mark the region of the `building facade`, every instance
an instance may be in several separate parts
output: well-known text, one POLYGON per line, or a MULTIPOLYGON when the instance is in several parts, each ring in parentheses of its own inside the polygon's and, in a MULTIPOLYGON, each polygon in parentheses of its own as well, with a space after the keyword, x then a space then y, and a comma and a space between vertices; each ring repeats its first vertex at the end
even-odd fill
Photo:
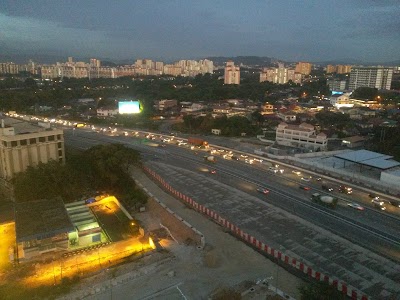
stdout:
POLYGON ((283 64, 279 64, 277 68, 264 68, 260 74, 260 82, 268 81, 273 83, 280 84, 285 84, 291 80, 293 82, 299 84, 302 82, 302 74, 298 73, 293 69, 291 69, 285 68, 283 64))
POLYGON ((347 89, 347 82, 346 80, 328 79, 327 80, 327 85, 328 85, 330 90, 337 91, 343 91, 347 89))
POLYGON ((327 65, 326 69, 326 73, 330 74, 331 73, 336 73, 337 69, 336 66, 332 65, 327 65))
POLYGON ((316 134, 316 131, 313 125, 303 123, 299 125, 289 125, 283 122, 278 125, 276 132, 276 144, 283 145, 298 148, 302 148, 311 150, 316 151, 325 151, 327 148, 327 136, 323 133, 316 134))
POLYGON ((390 90, 393 73, 393 68, 381 67, 354 67, 351 69, 349 87, 352 91, 360 87, 368 87, 373 88, 390 90))
POLYGON ((23 172, 30 166, 35 166, 41 163, 46 163, 53 160, 63 163, 65 162, 65 152, 63 131, 58 129, 45 128, 22 121, 10 118, 3 118, 0 130, 0 177, 7 180, 11 179, 16 173, 23 172))
POLYGON ((226 64, 224 76, 224 84, 240 84, 240 68, 237 66, 235 66, 233 61, 228 61, 226 64))
POLYGON ((337 65, 336 68, 337 73, 340 74, 347 74, 351 72, 352 66, 350 65, 337 65))
POLYGON ((304 75, 310 75, 312 68, 312 64, 307 62, 299 62, 296 64, 295 71, 298 73, 300 73, 304 75))

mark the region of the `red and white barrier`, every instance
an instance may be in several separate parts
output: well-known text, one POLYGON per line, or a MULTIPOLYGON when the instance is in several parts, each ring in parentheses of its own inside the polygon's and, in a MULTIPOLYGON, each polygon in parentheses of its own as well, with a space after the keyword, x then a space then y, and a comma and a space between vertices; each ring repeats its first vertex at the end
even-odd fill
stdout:
POLYGON ((355 300, 361 299, 362 300, 368 300, 369 298, 360 291, 335 278, 330 278, 329 276, 315 270, 301 262, 298 261, 294 258, 292 258, 279 251, 272 248, 258 240, 254 237, 244 232, 235 225, 208 208, 198 203, 191 198, 174 189, 159 175, 152 170, 145 166, 142 168, 146 173, 150 175, 160 183, 164 188, 172 194, 183 200, 195 209, 206 215, 224 227, 228 228, 231 232, 261 251, 262 253, 267 254, 304 273, 318 281, 326 282, 335 287, 344 294, 355 300))

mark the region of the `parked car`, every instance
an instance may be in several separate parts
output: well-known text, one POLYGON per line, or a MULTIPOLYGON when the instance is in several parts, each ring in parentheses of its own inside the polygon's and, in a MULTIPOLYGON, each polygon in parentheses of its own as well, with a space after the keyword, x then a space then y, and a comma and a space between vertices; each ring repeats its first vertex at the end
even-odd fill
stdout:
POLYGON ((396 200, 390 200, 390 202, 389 200, 390 204, 396 207, 399 207, 400 209, 400 201, 396 200))

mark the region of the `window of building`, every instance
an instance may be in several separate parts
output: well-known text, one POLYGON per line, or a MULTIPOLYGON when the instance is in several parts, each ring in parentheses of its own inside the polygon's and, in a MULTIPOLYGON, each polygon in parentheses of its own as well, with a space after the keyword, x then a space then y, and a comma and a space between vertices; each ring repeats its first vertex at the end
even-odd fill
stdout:
POLYGON ((11 141, 11 147, 17 147, 18 146, 18 142, 16 141, 11 141))
POLYGON ((54 141, 55 140, 55 136, 51 135, 52 136, 48 136, 48 141, 54 141))
POLYGON ((3 141, 3 146, 6 147, 7 147, 7 142, 5 141, 3 141))
POLYGON ((62 143, 60 142, 58 142, 58 147, 59 149, 62 148, 62 143))
POLYGON ((58 150, 59 157, 60 155, 61 157, 63 153, 62 150, 58 150))
POLYGON ((23 146, 27 145, 27 140, 23 139, 25 140, 20 140, 20 145, 23 146))
POLYGON ((60 140, 61 139, 61 135, 59 133, 57 136, 57 140, 60 140))
POLYGON ((46 141, 45 137, 39 137, 39 142, 45 142, 46 141))
POLYGON ((28 141, 30 141, 30 144, 36 144, 36 138, 32 138, 28 141))

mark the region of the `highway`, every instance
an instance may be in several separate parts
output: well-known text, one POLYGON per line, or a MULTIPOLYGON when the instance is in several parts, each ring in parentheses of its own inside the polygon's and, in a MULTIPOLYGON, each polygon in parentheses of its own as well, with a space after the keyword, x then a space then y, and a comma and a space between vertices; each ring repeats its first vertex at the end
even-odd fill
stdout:
MULTIPOLYGON (((287 169, 283 174, 270 172, 267 166, 261 163, 249 164, 239 161, 228 160, 218 156, 218 163, 214 165, 204 162, 203 156, 207 154, 199 150, 195 151, 173 145, 168 145, 164 148, 153 147, 143 144, 140 139, 136 139, 131 137, 117 136, 112 137, 82 130, 76 130, 72 135, 66 131, 66 145, 70 143, 76 147, 88 148, 96 144, 116 142, 125 143, 133 148, 147 152, 144 157, 148 160, 160 159, 165 163, 198 172, 214 169, 218 171, 215 177, 206 171, 207 176, 212 176, 222 182, 250 194, 299 216, 350 240, 369 248, 377 250, 382 254, 390 255, 396 249, 400 249, 400 218, 387 213, 383 213, 376 208, 368 207, 370 201, 367 194, 357 190, 351 195, 346 195, 339 193, 331 193, 341 199, 336 209, 327 208, 318 204, 311 202, 310 198, 312 193, 317 192, 324 194, 329 194, 321 189, 321 182, 312 179, 309 183, 304 181, 287 169), (364 203, 366 210, 360 211, 347 207, 347 201, 354 201, 364 203), (255 191, 259 187, 265 187, 271 192, 266 196, 255 191), (299 186, 308 186, 312 189, 308 191, 300 189, 299 186), (249 183, 243 188, 244 182, 249 183)), ((327 184, 336 188, 337 184, 323 180, 327 184)), ((400 261, 400 257, 396 254, 392 259, 400 261)))
MULTIPOLYGON (((219 156, 216 164, 206 163, 203 157, 206 153, 199 150, 195 151, 169 144, 164 148, 150 146, 143 143, 143 137, 135 138, 128 136, 111 136, 77 129, 65 131, 65 141, 67 146, 85 149, 97 144, 120 142, 142 152, 144 162, 169 181, 176 188, 196 199, 202 199, 206 205, 233 220, 242 228, 277 248, 284 247, 290 255, 303 259, 307 262, 356 286, 363 278, 366 282, 380 278, 382 284, 379 289, 375 286, 365 292, 378 296, 385 292, 400 293, 400 286, 397 291, 393 286, 398 286, 399 277, 397 268, 400 260, 400 221, 395 212, 382 212, 372 207, 366 193, 355 189, 354 195, 334 194, 342 199, 336 209, 327 208, 310 201, 310 195, 315 192, 328 193, 321 190, 321 182, 313 179, 309 182, 302 181, 286 167, 284 173, 279 175, 268 171, 269 164, 258 163, 248 164, 241 161, 226 160, 219 156), (358 202, 367 208, 363 212, 348 207, 346 200, 358 202), (270 191, 266 196, 256 191, 258 187, 266 188, 270 191), (319 228, 329 230, 322 235, 318 232, 313 232, 319 228), (300 184, 309 186, 311 190, 307 191, 299 188, 300 184), (335 239, 333 233, 346 240, 335 239), (288 213, 282 215, 275 207, 288 213), (370 253, 363 249, 371 249, 375 254, 370 253), (209 170, 216 170, 216 174, 210 174, 209 170), (285 222, 279 222, 279 218, 286 218, 285 222), (297 219, 305 220, 305 223, 297 219), (274 220, 277 215, 281 216, 274 220)), ((324 178, 331 185, 339 185, 324 178)))

